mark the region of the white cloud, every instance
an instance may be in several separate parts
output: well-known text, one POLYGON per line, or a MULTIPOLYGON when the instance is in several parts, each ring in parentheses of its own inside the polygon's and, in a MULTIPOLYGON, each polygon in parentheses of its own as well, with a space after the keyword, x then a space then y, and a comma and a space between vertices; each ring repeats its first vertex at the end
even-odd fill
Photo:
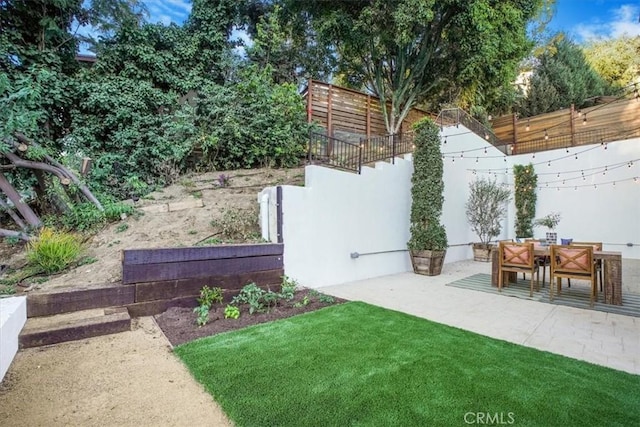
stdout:
POLYGON ((640 22, 638 22, 640 13, 640 6, 634 5, 623 5, 618 8, 609 11, 611 17, 607 23, 597 22, 586 24, 579 24, 574 29, 575 33, 583 40, 615 38, 619 37, 623 35, 634 36, 640 35, 640 22))

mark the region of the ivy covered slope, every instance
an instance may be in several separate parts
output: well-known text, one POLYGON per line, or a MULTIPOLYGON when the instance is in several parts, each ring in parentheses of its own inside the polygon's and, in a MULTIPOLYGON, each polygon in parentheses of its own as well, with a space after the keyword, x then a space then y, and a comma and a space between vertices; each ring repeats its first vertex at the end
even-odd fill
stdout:
POLYGON ((75 214, 89 202, 97 212, 116 201, 145 194, 154 188, 169 184, 190 168, 223 169, 297 165, 304 152, 308 127, 296 80, 282 80, 274 65, 264 60, 284 42, 284 36, 274 37, 273 32, 256 30, 267 25, 254 8, 256 2, 228 0, 215 2, 196 0, 188 19, 183 26, 146 23, 143 4, 135 0, 43 1, 42 7, 34 8, 25 2, 9 1, 0 3, 0 112, 4 119, 0 124, 0 212, 3 224, 14 224, 0 231, 0 235, 29 239, 30 230, 41 227, 45 215, 53 219, 75 214), (231 32, 236 25, 252 29, 258 48, 246 58, 233 53, 239 42, 230 41, 231 32), (87 42, 99 56, 92 66, 84 66, 74 58, 81 42, 87 42), (99 41, 78 36, 78 24, 91 24, 101 32, 99 41), (79 172, 83 157, 92 159, 91 173, 84 178, 79 172))

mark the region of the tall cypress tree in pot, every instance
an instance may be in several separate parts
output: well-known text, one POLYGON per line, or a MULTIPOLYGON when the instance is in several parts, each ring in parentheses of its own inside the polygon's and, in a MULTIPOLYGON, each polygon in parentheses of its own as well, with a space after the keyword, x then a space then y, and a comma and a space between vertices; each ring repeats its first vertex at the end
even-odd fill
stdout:
POLYGON ((445 227, 440 223, 444 199, 443 164, 440 143, 439 128, 431 118, 425 118, 414 125, 415 134, 413 160, 414 171, 412 177, 412 200, 410 222, 410 231, 411 235, 408 245, 410 251, 413 268, 415 273, 429 275, 440 275, 448 244, 445 227))

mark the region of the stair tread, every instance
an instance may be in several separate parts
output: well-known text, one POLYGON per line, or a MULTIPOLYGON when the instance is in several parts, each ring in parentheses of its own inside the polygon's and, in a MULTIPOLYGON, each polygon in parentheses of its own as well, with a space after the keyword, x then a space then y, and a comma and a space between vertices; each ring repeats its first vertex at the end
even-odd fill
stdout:
POLYGON ((74 312, 41 317, 28 318, 21 335, 32 333, 39 333, 45 331, 57 330, 101 323, 105 323, 130 319, 129 315, 125 307, 119 310, 92 309, 74 312))

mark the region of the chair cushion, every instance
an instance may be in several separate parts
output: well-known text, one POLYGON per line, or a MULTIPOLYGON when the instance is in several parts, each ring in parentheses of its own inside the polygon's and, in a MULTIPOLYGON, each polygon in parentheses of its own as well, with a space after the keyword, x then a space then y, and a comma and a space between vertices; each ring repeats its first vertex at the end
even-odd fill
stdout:
POLYGON ((570 245, 572 243, 573 239, 571 238, 561 238, 561 244, 564 245, 570 245))
POLYGON ((579 270, 588 271, 590 267, 589 265, 592 260, 589 260, 584 250, 578 249, 564 249, 558 250, 556 254, 561 257, 562 266, 560 268, 563 270, 579 270), (572 258, 577 257, 574 259, 570 259, 565 262, 566 258, 572 258), (583 255, 578 256, 581 252, 583 255))

